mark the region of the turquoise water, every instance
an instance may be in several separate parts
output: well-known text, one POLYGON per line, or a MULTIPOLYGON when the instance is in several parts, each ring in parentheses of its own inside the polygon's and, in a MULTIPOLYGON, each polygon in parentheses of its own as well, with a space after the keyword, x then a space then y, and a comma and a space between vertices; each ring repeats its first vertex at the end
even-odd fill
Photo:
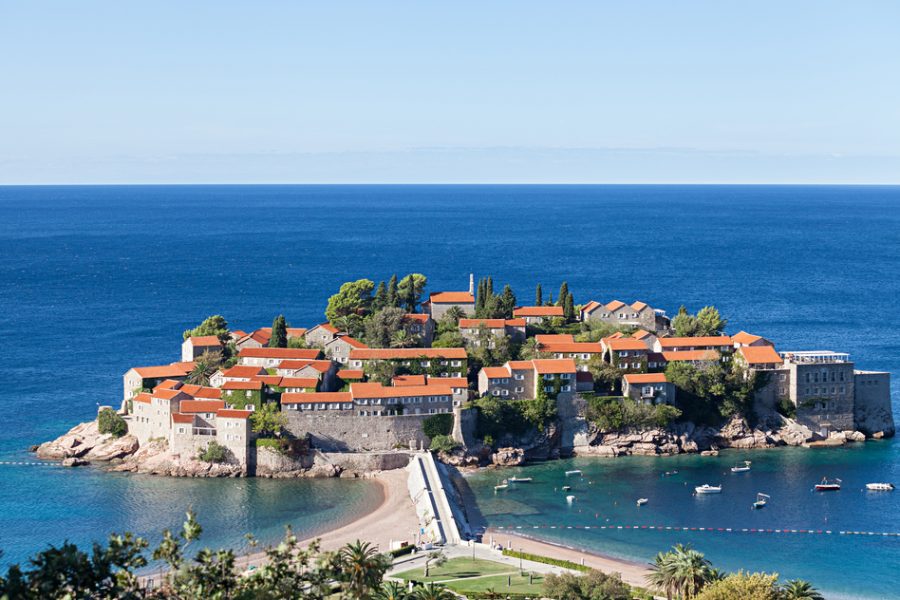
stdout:
POLYGON ((756 451, 725 451, 718 457, 665 457, 579 458, 524 467, 483 472, 467 478, 489 526, 522 526, 521 532, 537 538, 644 563, 675 543, 691 543, 721 568, 777 571, 784 578, 804 577, 838 598, 893 598, 897 587, 896 570, 900 562, 900 537, 873 537, 803 534, 651 531, 646 529, 599 530, 559 529, 568 526, 627 525, 719 528, 794 529, 900 532, 900 492, 880 493, 864 491, 865 482, 900 481, 899 445, 888 442, 872 442, 839 449, 788 448, 756 451), (515 475, 534 477, 533 484, 515 484, 512 489, 495 493, 493 487, 501 479, 515 475), (825 476, 843 479, 841 492, 814 492, 811 487, 825 476), (706 483, 724 486, 721 495, 694 496, 693 487, 706 483), (764 510, 750 509, 759 491, 772 497, 764 510), (747 473, 730 473, 730 467, 751 459, 753 468, 747 473), (565 476, 565 470, 582 469, 583 476, 565 476), (647 505, 636 507, 636 499, 649 498, 647 505), (577 498, 570 506, 565 499, 569 493, 577 498), (676 475, 664 476, 663 472, 678 470, 676 475), (562 491, 562 485, 572 485, 572 491, 562 491))
MULTIPOLYGON (((643 300, 674 313, 683 302, 693 311, 712 301, 728 317, 730 330, 746 329, 774 340, 784 349, 832 349, 850 352, 863 368, 892 371, 896 414, 900 387, 900 340, 891 327, 900 309, 900 187, 806 186, 128 186, 0 187, 0 461, 32 461, 28 446, 53 438, 96 413, 96 405, 119 402, 122 375, 130 366, 166 363, 178 358, 182 331, 211 314, 222 313, 236 329, 269 325, 281 311, 294 326, 320 323, 327 297, 349 278, 388 279, 392 273, 425 272, 431 290, 464 290, 470 272, 510 283, 522 302, 531 301, 537 281, 555 295, 563 278, 579 303, 592 299, 643 300)), ((0 466, 0 565, 19 560, 48 543, 86 542, 126 528, 149 534, 179 523, 184 510, 192 503, 206 527, 205 540, 241 546, 245 531, 278 536, 285 521, 312 528, 357 514, 375 489, 360 481, 199 481, 103 474, 93 470, 0 466)), ((883 542, 873 541, 872 554, 857 540, 854 553, 842 553, 841 578, 866 587, 896 577, 880 558, 883 542)), ((825 577, 839 544, 820 556, 821 541, 797 538, 798 552, 825 577)), ((867 468, 894 468, 898 461, 891 442, 859 452, 867 468)), ((766 558, 763 540, 745 538, 725 560, 766 558)), ((822 510, 815 502, 845 502, 843 491, 838 498, 797 500, 798 515, 812 521, 822 510)), ((782 468, 787 474, 802 468, 811 455, 785 453, 782 468)), ((650 538, 644 546, 628 546, 637 555, 648 556, 671 540, 650 538)), ((867 511, 857 518, 874 527, 891 514, 867 511)), ((802 477, 802 487, 826 474, 813 469, 802 477)), ((624 461, 598 461, 605 468, 623 468, 624 461)), ((778 495, 765 515, 777 514, 778 495)), ((735 501, 742 508, 750 502, 743 493, 735 501)), ((660 510, 655 493, 650 510, 660 510)), ((720 502, 736 490, 730 484, 720 502)))

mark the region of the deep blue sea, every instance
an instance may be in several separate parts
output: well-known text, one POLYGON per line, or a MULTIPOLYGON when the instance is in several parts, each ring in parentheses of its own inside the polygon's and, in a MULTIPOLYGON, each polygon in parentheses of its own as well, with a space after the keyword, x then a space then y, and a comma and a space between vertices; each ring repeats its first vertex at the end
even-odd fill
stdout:
MULTIPOLYGON (((129 367, 177 360, 182 331, 211 314, 222 313, 236 329, 267 325, 282 311, 294 326, 308 326, 322 320, 325 301, 344 280, 368 277, 377 280, 413 271, 428 274, 430 290, 465 290, 470 272, 512 285, 522 303, 532 301, 536 282, 555 292, 565 279, 578 301, 639 299, 674 313, 682 303, 693 311, 712 302, 729 318, 729 330, 745 329, 777 341, 779 349, 832 349, 850 352, 861 368, 892 371, 897 409, 900 348, 895 323, 900 312, 900 187, 696 186, 91 186, 85 187, 0 187, 0 408, 0 461, 31 461, 26 449, 94 416, 96 405, 119 402, 122 375, 129 367)), ((68 539, 81 543, 127 527, 147 535, 177 524, 189 504, 200 514, 207 542, 240 545, 245 530, 272 539, 287 521, 310 533, 349 518, 377 500, 377 490, 363 482, 189 481, 107 474, 89 469, 0 465, 0 562, 18 561, 46 544, 68 539)), ((871 474, 900 480, 898 444, 892 441, 843 452, 763 452, 752 482, 701 505, 691 495, 655 487, 647 515, 686 522, 730 516, 721 506, 734 506, 734 521, 782 519, 800 527, 828 518, 870 529, 900 531, 900 492, 875 498, 847 489, 827 499, 804 494, 813 480, 831 474, 860 485, 871 474), (747 495, 766 490, 776 498, 764 514, 749 516, 747 495)), ((676 541, 690 540, 721 564, 808 574, 822 588, 869 597, 884 597, 883 581, 895 581, 900 540, 778 539, 777 548, 794 547, 793 553, 769 551, 773 544, 757 538, 652 535, 620 541, 581 533, 565 537, 567 542, 644 560, 676 541)), ((592 462, 595 480, 623 480, 621 504, 630 508, 644 474, 657 485, 657 463, 640 460, 592 462)), ((571 515, 569 508, 545 503, 536 488, 516 497, 553 520, 571 515)), ((724 467, 685 459, 691 482, 712 477, 724 467)), ((495 523, 506 517, 489 509, 495 523)))

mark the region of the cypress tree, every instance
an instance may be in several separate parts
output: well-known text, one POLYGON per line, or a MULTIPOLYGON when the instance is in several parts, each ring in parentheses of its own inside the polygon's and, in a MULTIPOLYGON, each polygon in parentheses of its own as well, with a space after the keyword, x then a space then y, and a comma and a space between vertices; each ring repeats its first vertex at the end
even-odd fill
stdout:
POLYGON ((561 285, 558 297, 557 306, 564 306, 565 300, 569 292, 567 282, 564 281, 561 285))
POLYGON ((540 283, 536 285, 535 306, 540 306, 543 304, 542 291, 542 287, 540 283))
POLYGON ((512 318, 513 312, 516 305, 516 298, 510 286, 505 284, 502 294, 499 298, 499 304, 503 313, 502 318, 508 319, 512 318))
POLYGON ((385 307, 387 302, 387 294, 386 287, 384 281, 380 281, 375 293, 372 305, 373 311, 378 311, 385 307))
POLYGON ((564 313, 566 320, 571 322, 575 320, 575 313, 574 302, 572 293, 567 293, 564 306, 564 313))
POLYGON ((494 294, 492 277, 490 275, 487 279, 487 284, 486 295, 491 298, 494 294))
POLYGON ((396 274, 393 274, 389 281, 386 297, 385 306, 399 307, 400 303, 397 278, 396 274))
POLYGON ((278 348, 283 348, 287 347, 287 337, 285 316, 279 314, 274 320, 272 326, 272 333, 268 345, 269 347, 278 348))
POLYGON ((548 300, 546 304, 548 306, 553 306, 554 304, 552 290, 549 294, 549 296, 548 300))
POLYGON ((475 316, 480 318, 482 315, 484 307, 484 296, 485 280, 481 278, 478 283, 475 299, 475 316))

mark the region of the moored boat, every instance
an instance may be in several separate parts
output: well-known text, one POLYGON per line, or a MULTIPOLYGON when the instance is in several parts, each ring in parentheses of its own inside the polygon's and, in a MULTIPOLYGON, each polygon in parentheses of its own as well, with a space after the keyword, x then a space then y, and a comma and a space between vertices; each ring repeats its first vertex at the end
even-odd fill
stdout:
POLYGON ((760 509, 767 505, 767 500, 770 496, 762 493, 758 493, 756 501, 753 503, 752 508, 755 509, 760 509))
POLYGON ((744 466, 735 466, 731 467, 731 472, 734 473, 747 472, 751 470, 751 461, 744 461, 744 466))
POLYGON ((533 478, 529 477, 511 477, 508 482, 515 483, 529 483, 533 481, 533 478))
POLYGON ((500 484, 494 486, 494 492, 507 489, 509 486, 508 487, 508 482, 507 480, 503 480, 500 484))
POLYGON ((636 503, 638 507, 639 506, 643 506, 643 505, 648 503, 650 499, 646 498, 639 498, 636 503))
POLYGON ((841 489, 841 479, 836 479, 830 480, 827 478, 823 478, 819 484, 816 484, 814 489, 817 491, 837 491, 841 489))
POLYGON ((866 484, 866 489, 872 491, 892 491, 895 489, 894 485, 890 483, 877 482, 875 483, 870 483, 866 484))
POLYGON ((566 499, 569 504, 573 503, 575 500, 575 496, 573 495, 570 495, 566 496, 566 499))
POLYGON ((565 475, 567 476, 578 475, 582 475, 582 471, 577 469, 575 470, 571 470, 565 471, 565 475))
POLYGON ((721 493, 722 489, 722 485, 716 486, 712 486, 708 484, 702 484, 704 485, 695 487, 695 494, 716 494, 721 493))
POLYGON ((561 489, 564 491, 569 491, 572 489, 571 486, 567 485, 564 486, 563 485, 561 489))

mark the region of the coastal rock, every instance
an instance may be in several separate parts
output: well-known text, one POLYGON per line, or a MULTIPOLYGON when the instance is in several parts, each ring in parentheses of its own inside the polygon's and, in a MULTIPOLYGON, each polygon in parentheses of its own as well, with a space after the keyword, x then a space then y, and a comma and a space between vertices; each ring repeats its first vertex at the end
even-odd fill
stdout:
POLYGON ((525 451, 520 448, 509 447, 498 449, 491 457, 493 465, 504 466, 518 466, 525 463, 525 451))
POLYGON ((864 442, 866 438, 864 433, 857 431, 843 431, 844 434, 848 442, 864 442))
POLYGON ((878 440, 882 439, 886 436, 885 435, 884 431, 878 431, 872 434, 872 438, 878 440))
POLYGON ((66 433, 55 440, 41 444, 34 450, 39 459, 58 460, 75 457, 93 461, 106 461, 123 458, 132 454, 138 449, 138 442, 133 436, 129 435, 117 438, 109 434, 100 434, 96 421, 89 421, 75 426, 66 433))
POLYGON ((701 457, 702 456, 709 457, 715 457, 719 455, 719 454, 718 450, 705 450, 700 452, 701 457))
POLYGON ((209 463, 201 461, 193 457, 177 455, 170 452, 166 440, 155 440, 138 449, 134 454, 127 457, 122 463, 111 468, 112 471, 134 472, 139 473, 180 477, 237 477, 244 474, 243 470, 238 465, 226 463, 209 463))
POLYGON ((88 461, 81 458, 75 457, 69 457, 61 460, 61 465, 65 467, 72 467, 85 466, 90 464, 88 461))

